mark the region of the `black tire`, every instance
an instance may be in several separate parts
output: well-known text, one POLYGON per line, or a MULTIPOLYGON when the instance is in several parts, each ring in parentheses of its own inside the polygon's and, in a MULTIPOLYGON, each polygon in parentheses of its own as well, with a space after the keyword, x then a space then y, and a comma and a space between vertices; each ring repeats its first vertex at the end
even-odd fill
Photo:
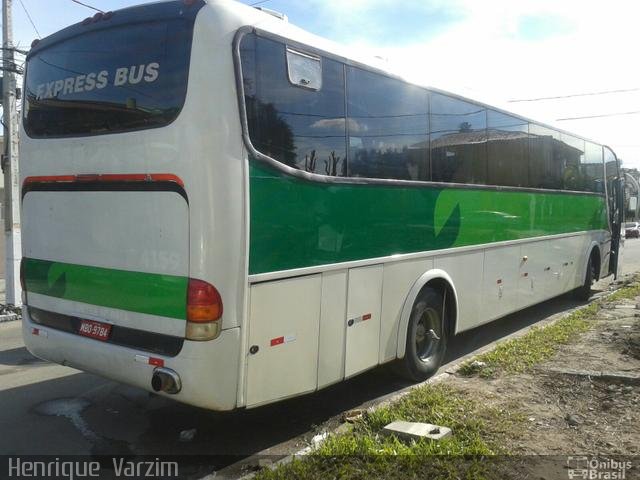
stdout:
POLYGON ((405 355, 403 359, 398 362, 399 372, 403 377, 415 382, 421 382, 435 374, 442 363, 446 350, 448 337, 447 332, 447 326, 443 314, 443 297, 440 292, 427 286, 420 293, 414 303, 410 316, 407 332, 405 355))
POLYGON ((595 278, 595 268, 594 257, 595 256, 591 255, 588 262, 584 281, 583 285, 575 290, 574 291, 574 298, 581 301, 586 301, 590 299, 591 293, 591 288, 595 278))

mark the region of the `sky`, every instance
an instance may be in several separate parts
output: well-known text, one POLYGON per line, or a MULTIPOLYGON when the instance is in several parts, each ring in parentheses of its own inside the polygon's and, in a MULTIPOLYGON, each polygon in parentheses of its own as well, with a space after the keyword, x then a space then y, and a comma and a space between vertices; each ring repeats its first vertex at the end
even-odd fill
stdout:
MULTIPOLYGON (((261 2, 261 6, 285 13, 291 23, 365 54, 381 57, 399 74, 418 83, 437 87, 497 106, 559 127, 613 147, 626 168, 640 168, 640 58, 637 52, 640 45, 640 2, 635 0, 384 0, 268 0, 261 2), (534 101, 516 102, 512 100, 535 99, 548 97, 565 97, 534 101), (584 119, 560 120, 596 116, 584 119)), ((27 48, 35 37, 43 37, 95 13, 69 0, 14 0, 14 36, 17 43, 27 48), (28 10, 39 35, 30 23, 23 6, 28 10)), ((139 0, 81 0, 103 10, 112 10, 144 2, 139 0)), ((255 3, 259 0, 243 0, 243 3, 255 3)))

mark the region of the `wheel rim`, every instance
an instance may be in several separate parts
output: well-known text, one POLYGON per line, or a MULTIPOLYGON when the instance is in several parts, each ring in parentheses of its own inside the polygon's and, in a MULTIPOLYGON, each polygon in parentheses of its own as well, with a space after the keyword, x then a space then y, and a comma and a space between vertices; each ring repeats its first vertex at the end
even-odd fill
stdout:
POLYGON ((429 360, 433 356, 440 341, 441 336, 440 327, 441 322, 437 311, 432 308, 427 308, 422 314, 417 322, 415 339, 416 353, 419 359, 424 362, 429 360))

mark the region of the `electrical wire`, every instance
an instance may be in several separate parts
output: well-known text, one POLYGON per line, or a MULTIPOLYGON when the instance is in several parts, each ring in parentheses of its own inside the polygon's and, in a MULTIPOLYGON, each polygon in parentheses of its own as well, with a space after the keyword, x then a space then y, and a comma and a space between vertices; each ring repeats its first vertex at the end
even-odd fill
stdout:
POLYGON ((0 47, 0 51, 6 50, 23 55, 27 55, 28 53, 28 52, 15 47, 8 48, 2 47, 0 47))
POLYGON ((80 0, 70 0, 74 3, 81 5, 85 7, 101 13, 104 13, 104 11, 92 6, 79 1, 80 0))
POLYGON ((581 93, 556 96, 542 97, 526 99, 514 99, 507 101, 510 103, 526 102, 530 102, 562 99, 578 97, 589 96, 595 96, 609 94, 627 93, 631 92, 640 91, 640 87, 633 88, 625 89, 610 90, 594 92, 581 93))
POLYGON ((573 117, 561 118, 555 120, 557 121, 566 121, 597 118, 612 117, 618 116, 633 115, 640 114, 640 110, 634 111, 615 113, 605 114, 600 114, 585 116, 573 117))
POLYGON ((248 5, 254 7, 255 6, 263 4, 268 2, 272 0, 261 0, 250 4, 248 5))
POLYGON ((19 0, 20 3, 22 7, 25 12, 28 19, 36 33, 39 39, 40 37, 41 39, 41 35, 36 26, 30 14, 22 0, 19 0))

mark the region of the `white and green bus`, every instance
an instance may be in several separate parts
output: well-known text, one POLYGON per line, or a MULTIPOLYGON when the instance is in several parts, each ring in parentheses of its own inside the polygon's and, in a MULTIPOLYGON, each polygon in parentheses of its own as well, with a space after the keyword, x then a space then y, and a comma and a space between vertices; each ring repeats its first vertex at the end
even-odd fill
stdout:
POLYGON ((402 374, 418 382, 433 374, 441 364, 448 340, 457 334, 572 290, 586 298, 593 280, 615 273, 620 256, 621 186, 617 157, 609 148, 580 137, 453 94, 408 83, 376 63, 354 58, 333 44, 290 25, 285 18, 228 0, 171 0, 97 15, 35 43, 28 55, 21 139, 23 238, 24 336, 27 347, 36 356, 166 395, 186 403, 216 410, 257 406, 318 390, 385 363, 396 362, 402 374))

